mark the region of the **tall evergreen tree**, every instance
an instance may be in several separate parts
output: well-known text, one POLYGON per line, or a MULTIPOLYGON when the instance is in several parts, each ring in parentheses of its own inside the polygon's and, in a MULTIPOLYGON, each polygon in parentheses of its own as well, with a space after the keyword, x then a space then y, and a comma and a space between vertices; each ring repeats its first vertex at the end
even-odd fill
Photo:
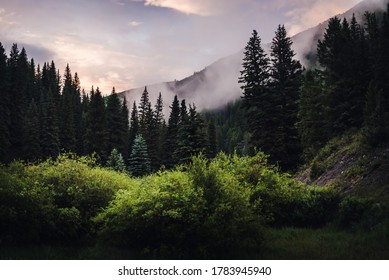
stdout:
POLYGON ((132 151, 132 147, 134 144, 135 139, 139 132, 139 124, 138 113, 136 103, 134 100, 133 106, 131 112, 130 124, 129 135, 129 154, 127 155, 130 155, 132 151))
POLYGON ((328 132, 326 126, 326 111, 325 104, 323 101, 325 97, 322 83, 319 72, 317 71, 308 70, 303 80, 303 83, 300 92, 299 104, 298 121, 297 126, 304 151, 304 156, 306 160, 310 160, 316 155, 319 150, 329 139, 328 132))
POLYGON ((61 148, 67 151, 75 151, 76 141, 76 133, 75 106, 74 102, 75 100, 74 95, 76 94, 75 90, 73 86, 73 80, 70 68, 68 64, 67 64, 64 76, 64 80, 61 98, 60 99, 60 138, 61 148))
POLYGON ((9 79, 7 65, 7 56, 4 47, 0 42, 0 162, 6 161, 9 152, 10 142, 10 128, 9 128, 11 120, 10 119, 10 99, 8 87, 8 83, 9 79))
POLYGON ((107 147, 107 141, 108 137, 107 132, 106 116, 106 112, 105 103, 100 91, 98 87, 95 92, 92 87, 89 107, 87 115, 86 131, 85 140, 85 147, 88 154, 97 153, 100 157, 102 161, 106 161, 108 156, 107 147))
MULTIPOLYGON (((366 81, 361 87, 357 85, 363 81, 355 81, 355 75, 361 76, 360 72, 355 74, 355 70, 362 71, 364 66, 359 66, 352 63, 360 59, 361 53, 353 52, 359 47, 358 42, 353 42, 353 33, 346 19, 342 22, 339 18, 335 17, 330 20, 323 39, 318 41, 318 60, 323 69, 322 76, 326 92, 325 97, 326 106, 328 110, 327 115, 327 123, 326 125, 331 137, 339 134, 352 127, 356 127, 360 126, 363 110, 362 101, 367 85, 366 81)), ((354 22, 352 28, 356 27, 354 22)))
POLYGON ((17 45, 13 44, 8 62, 9 75, 10 79, 9 89, 10 99, 9 107, 10 111, 10 124, 9 128, 10 136, 10 146, 9 155, 11 159, 22 158, 23 136, 23 114, 25 109, 26 93, 26 73, 28 70, 28 65, 27 58, 24 48, 22 53, 20 53, 17 45))
POLYGON ((204 123, 201 117, 197 112, 195 106, 189 105, 189 112, 183 123, 179 126, 179 139, 177 148, 176 152, 176 156, 180 161, 181 163, 185 163, 191 160, 192 156, 198 155, 200 152, 204 152, 206 148, 206 137, 203 130, 204 123))
POLYGON ((42 153, 40 143, 40 117, 38 109, 34 99, 32 99, 26 114, 24 118, 24 139, 23 154, 25 159, 32 160, 36 160, 42 157, 42 153))
POLYGON ((146 143, 143 138, 140 134, 136 136, 129 159, 129 164, 128 168, 130 172, 132 175, 137 177, 142 176, 147 174, 151 171, 150 160, 148 154, 147 147, 146 143))
POLYGON ((129 144, 130 138, 130 133, 129 114, 129 110, 128 110, 126 97, 124 96, 121 108, 121 125, 123 132, 123 136, 124 146, 122 152, 122 154, 125 160, 129 159, 128 158, 130 143, 129 144))
POLYGON ((53 97, 50 88, 47 93, 43 93, 40 99, 41 107, 40 117, 41 123, 41 129, 40 142, 41 150, 43 158, 54 158, 58 156, 60 152, 59 130, 56 105, 53 97))
POLYGON ((269 91, 269 59, 266 54, 261 45, 261 40, 256 30, 254 30, 245 48, 241 74, 238 82, 242 84, 241 88, 243 91, 243 104, 246 109, 247 107, 246 113, 248 121, 248 128, 252 135, 251 141, 253 145, 266 151, 270 150, 269 146, 271 143, 268 139, 272 137, 265 135, 270 133, 269 128, 272 127, 271 119, 268 118, 274 108, 273 104, 269 101, 270 92, 269 91))
POLYGON ((152 124, 151 131, 152 136, 150 140, 149 150, 149 155, 150 157, 152 170, 156 170, 160 167, 161 163, 161 152, 163 139, 161 138, 163 134, 163 123, 164 119, 163 110, 163 102, 161 93, 159 93, 155 107, 152 124))
POLYGON ((218 151, 216 135, 216 131, 215 122, 213 119, 208 123, 207 131, 208 141, 207 154, 208 158, 214 158, 216 155, 218 151))
POLYGON ((272 63, 270 68, 271 80, 270 86, 272 94, 268 98, 269 103, 273 105, 273 108, 266 117, 272 125, 267 127, 268 135, 270 138, 266 140, 273 144, 265 146, 271 147, 269 151, 271 158, 280 163, 281 166, 287 169, 296 167, 299 158, 300 150, 300 145, 296 126, 298 109, 297 104, 301 79, 302 67, 299 61, 294 59, 295 53, 292 49, 292 41, 287 35, 286 29, 283 25, 279 25, 272 42, 271 49, 271 61, 272 63))
POLYGON ((108 140, 107 145, 107 150, 111 151, 116 148, 120 154, 125 154, 127 147, 128 127, 125 125, 122 113, 122 103, 118 95, 115 91, 114 87, 111 94, 107 99, 106 115, 107 125, 108 140))
POLYGON ((178 143, 178 134, 180 122, 180 107, 178 98, 175 96, 171 106, 170 107, 171 111, 169 117, 168 124, 165 141, 164 140, 163 157, 163 163, 167 168, 171 168, 178 163, 179 159, 177 157, 176 151, 178 143))
POLYGON ((107 161, 106 166, 113 169, 113 170, 121 172, 125 172, 126 171, 126 167, 125 162, 122 155, 118 150, 114 148, 111 153, 107 161))

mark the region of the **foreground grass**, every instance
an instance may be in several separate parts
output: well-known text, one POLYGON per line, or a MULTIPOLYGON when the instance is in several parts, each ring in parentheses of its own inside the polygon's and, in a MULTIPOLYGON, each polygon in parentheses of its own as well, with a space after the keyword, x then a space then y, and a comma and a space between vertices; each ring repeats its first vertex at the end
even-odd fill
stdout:
POLYGON ((292 259, 315 260, 319 259, 324 260, 339 260, 343 259, 358 260, 356 259, 364 260, 389 259, 389 250, 388 225, 383 225, 379 228, 368 231, 347 231, 330 228, 314 229, 293 228, 275 229, 268 229, 265 234, 265 245, 261 254, 259 257, 265 259, 292 259))
MULTIPOLYGON (((330 227, 319 229, 293 228, 292 227, 279 229, 269 228, 265 230, 265 239, 264 246, 260 252, 258 252, 257 259, 283 260, 340 260, 344 259, 351 260, 368 260, 389 259, 389 239, 387 234, 389 229, 388 225, 382 225, 381 227, 368 231, 349 231, 341 230, 330 227)), ((76 260, 91 259, 106 259, 110 260, 119 259, 143 259, 141 254, 128 250, 118 248, 99 246, 79 247, 49 246, 10 247, 0 247, 0 259, 40 259, 59 260, 72 259, 76 260)))

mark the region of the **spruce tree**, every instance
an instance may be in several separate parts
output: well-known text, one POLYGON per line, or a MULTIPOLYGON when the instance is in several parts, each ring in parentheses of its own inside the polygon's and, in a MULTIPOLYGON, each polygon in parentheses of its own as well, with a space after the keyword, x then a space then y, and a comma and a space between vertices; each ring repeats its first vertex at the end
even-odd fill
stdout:
POLYGON ((67 151, 75 151, 76 139, 76 129, 75 110, 75 106, 74 102, 75 100, 73 95, 76 94, 73 85, 73 80, 70 68, 68 64, 67 64, 64 76, 64 80, 61 98, 60 99, 60 137, 61 149, 67 151))
POLYGON ((125 172, 126 171, 126 167, 125 162, 122 155, 118 150, 114 148, 111 152, 111 153, 107 160, 106 165, 108 168, 112 168, 113 170, 121 172, 125 172))
POLYGON ((163 125, 164 118, 163 113, 163 102, 161 93, 159 93, 155 106, 153 118, 151 128, 151 132, 152 136, 150 140, 149 149, 149 155, 150 157, 152 170, 156 170, 160 167, 161 163, 161 153, 162 145, 163 125))
POLYGON ((40 99, 41 107, 40 117, 41 129, 40 142, 41 150, 43 158, 55 158, 59 155, 60 151, 59 131, 57 109, 50 88, 47 93, 43 93, 40 99))
POLYGON ((296 126, 298 109, 297 104, 301 79, 302 67, 299 61, 294 59, 295 53, 292 49, 292 41, 287 35, 286 29, 283 25, 279 25, 272 42, 271 49, 271 65, 270 69, 271 81, 270 85, 271 93, 268 97, 268 103, 272 104, 273 108, 266 117, 268 121, 269 126, 265 128, 269 137, 266 141, 268 142, 270 157, 277 161, 283 167, 287 169, 296 167, 300 152, 300 145, 296 126))
MULTIPOLYGON (((327 126, 330 136, 332 137, 341 133, 352 127, 356 127, 360 126, 362 111, 363 95, 366 89, 367 84, 362 85, 361 89, 354 91, 357 89, 355 81, 356 75, 355 70, 362 71, 362 77, 364 76, 363 71, 360 66, 354 65, 353 62, 361 59, 360 54, 353 51, 358 48, 358 43, 353 41, 353 35, 349 24, 345 18, 342 22, 339 18, 335 17, 330 20, 323 39, 318 41, 318 59, 320 64, 323 69, 322 73, 323 85, 326 90, 324 103, 325 101, 327 109, 327 126)), ((364 80, 356 82, 359 83, 364 80)))
POLYGON ((178 160, 176 152, 178 144, 178 134, 180 122, 180 107, 178 98, 175 96, 171 106, 170 107, 171 111, 169 116, 168 125, 167 129, 166 136, 163 147, 163 163, 167 168, 171 168, 178 163, 179 159, 178 160))
POLYGON ((271 115, 274 106, 269 100, 270 93, 269 90, 269 59, 266 54, 261 45, 261 40, 256 30, 254 30, 245 48, 241 74, 238 82, 242 84, 241 88, 243 91, 243 104, 246 109, 246 113, 248 122, 248 128, 252 135, 251 141, 254 147, 269 151, 271 145, 269 133, 272 133, 268 129, 272 127, 271 119, 267 117, 271 115))
POLYGON ((218 149, 217 145, 216 132, 216 128, 214 119, 212 119, 208 124, 207 131, 208 141, 208 145, 207 150, 206 148, 208 158, 213 158, 217 155, 218 149))
POLYGON ((127 147, 128 126, 125 125, 122 113, 122 103, 118 95, 115 91, 114 87, 111 94, 107 99, 106 115, 107 125, 108 140, 107 145, 107 150, 111 151, 116 148, 121 154, 125 154, 127 147))
POLYGON ((125 160, 129 159, 128 158, 129 150, 130 132, 129 134, 130 129, 129 118, 129 110, 128 110, 126 97, 124 97, 123 100, 121 108, 121 128, 123 132, 123 141, 124 145, 123 147, 122 154, 125 160))
POLYGON ((40 117, 38 108, 33 98, 28 109, 24 118, 24 139, 23 154, 23 158, 29 160, 36 160, 42 158, 42 153, 40 143, 40 117))
POLYGON ((10 130, 9 128, 11 120, 10 119, 10 97, 8 87, 8 83, 9 79, 7 65, 7 57, 5 53, 5 50, 2 44, 0 42, 0 162, 4 162, 7 158, 9 153, 10 141, 10 130))
POLYGON ((145 141, 142 136, 143 135, 138 134, 136 137, 133 145, 131 154, 129 158, 129 164, 128 168, 130 172, 133 176, 138 177, 146 175, 151 172, 150 160, 148 155, 147 146, 145 141))
POLYGON ((84 131, 83 122, 82 117, 83 119, 83 109, 81 95, 81 91, 80 80, 77 72, 75 72, 74 78, 72 84, 72 88, 73 92, 72 97, 73 111, 74 117, 73 117, 75 124, 75 139, 76 139, 74 152, 75 152, 80 155, 83 153, 83 137, 84 131))
POLYGON ((139 124, 138 113, 136 103, 134 100, 133 106, 131 112, 130 124, 129 133, 129 152, 128 156, 130 155, 132 151, 132 147, 134 143, 135 139, 139 132, 139 124))
POLYGON ((86 126, 85 145, 86 150, 87 154, 97 153, 100 157, 102 161, 106 161, 108 155, 107 152, 107 139, 108 141, 106 118, 106 112, 105 103, 100 91, 98 87, 95 92, 92 88, 89 106, 87 116, 86 126))
POLYGON ((203 130, 204 123, 201 117, 197 112, 195 106, 189 105, 189 112, 183 123, 180 125, 179 130, 178 138, 179 138, 177 150, 175 152, 177 157, 181 163, 186 163, 190 161, 193 156, 197 155, 201 152, 204 152, 206 148, 206 136, 203 130))
POLYGON ((25 75, 28 70, 28 65, 27 58, 24 48, 22 53, 20 53, 17 45, 13 44, 8 62, 9 75, 10 79, 9 87, 10 101, 9 107, 10 111, 10 124, 9 128, 10 136, 10 146, 9 155, 11 159, 22 158, 23 136, 23 114, 25 109, 26 95, 26 77, 25 75))
POLYGON ((326 112, 325 103, 323 102, 325 93, 322 84, 319 72, 317 71, 310 70, 305 74, 300 92, 299 104, 298 121, 297 126, 304 151, 304 158, 308 160, 312 159, 317 153, 319 150, 329 139, 328 131, 326 127, 326 112))

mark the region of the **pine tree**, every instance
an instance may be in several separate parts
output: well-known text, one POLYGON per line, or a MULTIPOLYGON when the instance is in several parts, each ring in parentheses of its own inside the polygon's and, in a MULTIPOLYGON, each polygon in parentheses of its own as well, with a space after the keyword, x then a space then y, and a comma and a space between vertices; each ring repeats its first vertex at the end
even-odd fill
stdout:
POLYGON ((100 91, 98 87, 95 92, 92 87, 89 107, 88 109, 86 125, 85 146, 87 154, 97 153, 100 157, 102 161, 106 161, 107 157, 107 141, 108 137, 107 132, 106 116, 106 112, 105 103, 100 91))
POLYGON ((107 149, 108 151, 112 151, 113 149, 117 149, 121 154, 125 154, 127 147, 128 126, 125 125, 124 120, 122 113, 123 108, 122 107, 122 103, 115 91, 114 87, 111 94, 107 99, 106 115, 108 136, 107 149))
POLYGON ((300 92, 299 104, 298 121, 297 126, 300 138, 303 145, 305 159, 309 160, 313 158, 324 144, 329 140, 328 129, 326 126, 326 109, 323 101, 325 97, 322 82, 318 71, 309 70, 305 75, 300 92))
POLYGON ((161 93, 159 93, 155 107, 154 114, 152 122, 151 130, 152 138, 151 136, 148 152, 149 150, 149 158, 150 156, 152 170, 158 170, 161 164, 161 153, 162 145, 163 139, 162 141, 163 129, 163 102, 161 93))
POLYGON ((24 48, 22 53, 19 53, 18 45, 14 44, 11 49, 8 65, 10 81, 9 87, 10 101, 9 107, 10 111, 10 124, 9 128, 10 136, 10 148, 9 155, 11 159, 22 158, 23 136, 23 114, 25 109, 26 95, 26 77, 25 75, 28 70, 28 64, 26 54, 24 48))
POLYGON ((134 143, 132 147, 132 151, 129 160, 129 164, 128 168, 131 174, 136 177, 143 176, 149 173, 151 169, 149 155, 148 157, 147 147, 146 143, 143 138, 140 134, 136 136, 134 143))
POLYGON ((123 138, 124 146, 122 152, 122 154, 124 158, 124 160, 128 160, 129 149, 130 133, 129 114, 129 110, 128 110, 126 97, 124 97, 123 100, 121 108, 121 126, 123 133, 123 138))
POLYGON ((41 96, 40 100, 41 104, 40 120, 41 126, 40 144, 43 158, 55 158, 59 155, 60 151, 59 130, 57 115, 57 110, 56 105, 53 99, 53 95, 50 90, 41 96))
POLYGON ((10 141, 10 130, 9 128, 11 120, 10 119, 10 99, 8 87, 8 81, 7 57, 5 53, 5 50, 2 44, 0 42, 0 162, 4 162, 7 158, 9 153, 10 141))
POLYGON ((80 128, 80 132, 78 146, 77 144, 78 150, 78 154, 84 155, 88 154, 88 151, 86 146, 87 140, 87 136, 86 138, 87 133, 88 121, 88 114, 90 101, 89 97, 86 93, 85 90, 82 90, 82 99, 80 109, 81 107, 81 112, 80 125, 79 123, 80 128))
POLYGON ((121 172, 125 172, 126 171, 126 167, 125 162, 122 155, 118 150, 114 148, 111 152, 110 156, 108 158, 106 165, 108 168, 112 168, 113 170, 121 172))
POLYGON ((139 124, 138 113, 136 103, 134 100, 133 106, 131 112, 130 126, 129 133, 129 154, 127 155, 130 155, 132 151, 132 147, 134 144, 135 139, 139 132, 139 124))
POLYGON ((267 116, 271 115, 274 106, 269 100, 270 93, 269 90, 269 59, 261 46, 261 40, 256 30, 254 30, 250 39, 245 48, 241 74, 238 82, 242 84, 241 88, 243 91, 243 104, 246 109, 246 113, 248 122, 248 128, 252 135, 251 139, 253 146, 263 149, 265 151, 269 151, 271 143, 268 139, 272 137, 265 134, 270 134, 269 128, 273 125, 267 116))
POLYGON ((139 110, 138 114, 139 118, 139 122, 140 132, 141 132, 144 139, 148 138, 149 131, 148 131, 150 127, 150 120, 152 117, 151 107, 151 103, 149 100, 149 94, 147 90, 146 86, 142 94, 139 106, 139 110))
POLYGON ((38 108, 36 104, 34 99, 32 99, 24 119, 24 139, 23 154, 25 159, 32 160, 36 160, 42 157, 42 153, 40 143, 40 120, 38 108))
POLYGON ((374 147, 388 138, 387 132, 389 127, 385 127, 386 123, 385 116, 385 110, 383 107, 383 90, 376 85, 372 83, 368 91, 366 104, 365 108, 364 119, 365 119, 364 126, 362 132, 365 142, 374 147))
POLYGON ((176 152, 176 156, 180 161, 180 163, 185 163, 190 161, 193 156, 197 155, 201 152, 204 152, 206 148, 206 137, 203 130, 204 124, 203 120, 197 112, 195 106, 189 105, 189 113, 182 124, 180 125, 179 132, 179 139, 178 146, 176 152))
POLYGON ((185 123, 186 120, 188 116, 188 113, 185 99, 184 98, 181 102, 180 111, 180 122, 181 124, 185 123))
POLYGON ((68 152, 71 151, 75 151, 76 139, 76 129, 74 95, 76 94, 75 90, 73 86, 73 80, 70 68, 68 64, 67 64, 65 72, 62 93, 60 100, 60 138, 61 148, 68 152))
POLYGON ((217 154, 218 150, 216 136, 216 129, 214 120, 212 119, 208 124, 207 131, 208 141, 207 154, 208 158, 214 158, 217 154))
MULTIPOLYGON (((332 137, 341 133, 352 127, 356 127, 360 126, 361 121, 363 97, 367 84, 365 83, 356 91, 359 80, 355 85, 355 70, 363 71, 363 64, 362 67, 353 64, 353 62, 361 59, 358 53, 353 54, 359 43, 353 41, 353 34, 349 24, 344 18, 343 23, 339 18, 335 17, 330 20, 323 39, 318 41, 318 60, 323 69, 322 74, 325 90, 326 88, 325 101, 328 110, 327 115, 328 117, 326 126, 328 127, 330 136, 332 137)), ((360 72, 357 76, 361 77, 360 72)), ((352 28, 355 28, 354 22, 352 28)), ((362 72, 362 78, 365 73, 362 72)))
POLYGON ((178 144, 178 134, 180 122, 180 107, 178 98, 175 96, 171 106, 170 107, 171 111, 169 116, 168 125, 167 129, 166 136, 163 146, 163 163, 167 168, 171 168, 178 163, 179 160, 176 155, 176 151, 178 144))
POLYGON ((271 125, 265 128, 268 132, 269 139, 265 139, 270 143, 266 145, 270 148, 269 152, 271 157, 283 167, 287 169, 296 167, 300 152, 300 145, 297 130, 295 126, 297 119, 297 114, 298 110, 297 105, 299 91, 301 80, 302 67, 299 61, 294 59, 295 53, 291 48, 292 44, 291 38, 287 37, 287 33, 283 25, 279 25, 272 42, 271 51, 271 65, 270 69, 271 77, 271 81, 270 85, 272 94, 268 96, 268 103, 272 104, 273 108, 266 117, 271 125))
POLYGON ((80 80, 77 72, 75 72, 74 78, 72 84, 73 93, 72 96, 73 111, 74 117, 73 116, 75 127, 75 139, 76 139, 74 152, 75 151, 78 155, 83 155, 83 136, 84 132, 83 121, 83 108, 81 96, 81 91, 80 80))

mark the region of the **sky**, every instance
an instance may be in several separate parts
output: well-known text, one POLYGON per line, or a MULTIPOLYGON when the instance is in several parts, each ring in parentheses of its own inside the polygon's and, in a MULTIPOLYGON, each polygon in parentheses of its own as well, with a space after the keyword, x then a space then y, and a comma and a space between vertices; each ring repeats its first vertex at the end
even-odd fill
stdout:
POLYGON ((28 56, 41 65, 46 61, 54 60, 61 74, 68 63, 73 73, 77 72, 81 80, 81 86, 88 91, 92 85, 101 89, 104 94, 109 94, 114 86, 117 92, 156 83, 182 79, 200 70, 219 59, 243 49, 251 35, 253 28, 257 30, 264 43, 270 42, 278 25, 284 24, 290 36, 317 24, 356 5, 361 0, 64 0, 0 0, 0 42, 5 46, 8 54, 12 43, 17 43, 20 49, 25 46, 28 56))

